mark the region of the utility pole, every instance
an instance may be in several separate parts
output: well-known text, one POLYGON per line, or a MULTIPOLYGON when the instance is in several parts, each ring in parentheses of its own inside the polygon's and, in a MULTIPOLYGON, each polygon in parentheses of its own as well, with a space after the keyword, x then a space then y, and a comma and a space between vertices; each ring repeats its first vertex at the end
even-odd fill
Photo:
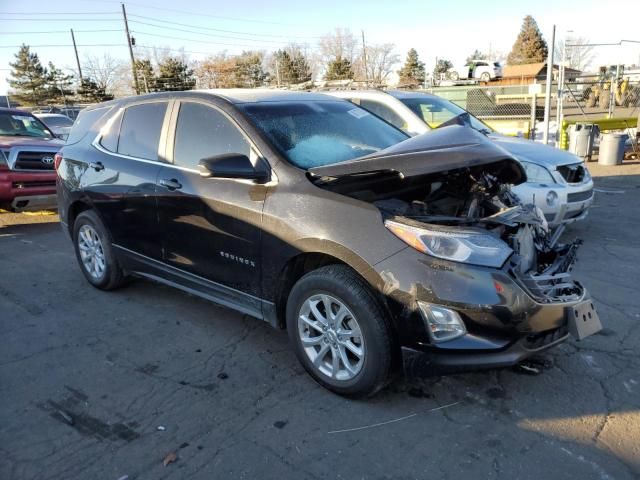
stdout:
MULTIPOLYGON (((552 31, 551 43, 547 59, 547 75, 546 82, 545 103, 544 112, 543 135, 543 142, 546 146, 548 142, 549 130, 550 107, 552 83, 553 79, 553 62, 555 43, 555 33, 556 27, 554 23, 552 31)), ((558 132, 560 128, 558 125, 558 132)))
POLYGON ((135 60, 131 40, 126 13, 125 4, 121 3, 125 28, 127 39, 128 46, 130 54, 131 63, 133 80, 134 80, 134 88, 137 96, 140 92, 137 74, 135 60))
POLYGON ((70 29, 71 36, 74 49, 75 53, 75 57, 76 59, 78 72, 79 76, 80 84, 82 84, 83 77, 82 74, 81 66, 80 62, 74 34, 73 29, 70 29))
POLYGON ((362 35, 363 55, 364 69, 365 83, 368 88, 369 85, 368 79, 367 60, 367 56, 364 31, 365 30, 361 30, 362 35))

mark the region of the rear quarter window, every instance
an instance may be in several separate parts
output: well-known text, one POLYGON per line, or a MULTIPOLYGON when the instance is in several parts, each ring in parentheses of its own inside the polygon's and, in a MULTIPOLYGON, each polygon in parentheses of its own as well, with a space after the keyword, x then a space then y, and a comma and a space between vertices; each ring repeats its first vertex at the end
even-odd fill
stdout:
POLYGON ((158 150, 162 127, 167 107, 167 102, 154 102, 135 105, 126 108, 122 121, 118 143, 117 152, 123 155, 150 160, 158 160, 158 150))
POLYGON ((82 110, 79 114, 71 129, 70 133, 66 141, 67 145, 78 143, 88 132, 92 130, 97 132, 99 128, 99 123, 111 109, 110 105, 109 107, 98 108, 90 110, 82 110))

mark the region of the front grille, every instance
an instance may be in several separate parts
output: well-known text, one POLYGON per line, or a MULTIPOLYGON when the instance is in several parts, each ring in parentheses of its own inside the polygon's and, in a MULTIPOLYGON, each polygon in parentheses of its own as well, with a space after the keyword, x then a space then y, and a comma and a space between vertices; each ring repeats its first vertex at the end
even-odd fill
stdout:
POLYGON ((55 187, 57 182, 53 181, 21 181, 12 183, 12 188, 18 189, 29 188, 55 187))
POLYGON ((568 194, 567 199, 569 203, 585 201, 591 198, 593 194, 593 190, 590 190, 582 192, 570 193, 568 194))
POLYGON ((564 165, 557 168, 558 172, 562 175, 566 182, 571 183, 578 183, 582 182, 585 178, 585 174, 586 172, 584 166, 581 164, 574 164, 570 165, 564 165))
POLYGON ((24 151, 18 152, 14 166, 14 169, 19 170, 54 170, 54 162, 53 160, 56 152, 46 152, 24 151))
POLYGON ((563 326, 555 329, 537 333, 528 335, 526 338, 526 346, 528 349, 535 350, 542 348, 559 340, 567 336, 569 332, 567 326, 563 326))

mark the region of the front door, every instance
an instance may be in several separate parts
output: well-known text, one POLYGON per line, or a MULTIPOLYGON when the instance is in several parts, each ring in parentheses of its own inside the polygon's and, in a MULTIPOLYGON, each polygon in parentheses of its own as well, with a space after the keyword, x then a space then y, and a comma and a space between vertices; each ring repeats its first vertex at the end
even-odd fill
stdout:
POLYGON ((160 226, 164 231, 163 239, 164 261, 172 266, 224 286, 258 297, 260 296, 260 260, 261 220, 266 188, 249 180, 205 178, 199 175, 198 164, 201 159, 225 153, 241 153, 258 162, 257 154, 246 137, 236 124, 222 111, 208 104, 191 101, 181 101, 178 109, 172 152, 167 152, 167 157, 173 161, 173 165, 162 167, 158 177, 160 226))

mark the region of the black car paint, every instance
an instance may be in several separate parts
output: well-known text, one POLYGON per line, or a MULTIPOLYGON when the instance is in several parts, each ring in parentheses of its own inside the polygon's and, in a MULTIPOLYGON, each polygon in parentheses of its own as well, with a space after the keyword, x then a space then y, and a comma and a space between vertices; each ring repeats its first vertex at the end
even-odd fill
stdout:
MULTIPOLYGON (((97 123, 79 143, 65 146, 59 173, 58 187, 61 218, 69 230, 77 208, 94 208, 111 232, 118 255, 128 270, 182 289, 265 320, 278 327, 283 327, 282 300, 290 283, 288 276, 297 259, 318 256, 348 265, 361 275, 378 294, 389 314, 401 346, 408 351, 448 352, 447 361, 478 367, 495 365, 491 356, 503 351, 512 364, 533 352, 519 347, 528 334, 560 328, 565 322, 564 309, 571 304, 539 305, 518 285, 505 266, 501 270, 442 261, 414 251, 384 228, 380 211, 373 205, 317 187, 309 180, 308 173, 286 162, 236 106, 233 100, 207 93, 181 92, 146 96, 108 103, 114 110, 137 102, 170 100, 175 113, 178 101, 201 101, 225 112, 248 137, 272 174, 268 183, 199 177, 198 173, 171 166, 171 132, 175 125, 175 114, 168 117, 164 163, 126 159, 100 150, 91 144, 103 122, 97 123), (458 308, 467 325, 470 334, 449 342, 432 344, 417 308, 417 300, 458 308), (175 190, 159 185, 162 179, 178 181, 182 188, 175 190), (100 162, 105 169, 96 171, 87 165, 100 162)), ((474 135, 461 149, 448 151, 460 161, 481 162, 480 157, 510 157, 474 135)), ((364 160, 325 167, 325 174, 358 171, 364 160)), ((403 155, 413 169, 424 159, 403 155)), ((401 153, 397 146, 393 154, 401 153)))

